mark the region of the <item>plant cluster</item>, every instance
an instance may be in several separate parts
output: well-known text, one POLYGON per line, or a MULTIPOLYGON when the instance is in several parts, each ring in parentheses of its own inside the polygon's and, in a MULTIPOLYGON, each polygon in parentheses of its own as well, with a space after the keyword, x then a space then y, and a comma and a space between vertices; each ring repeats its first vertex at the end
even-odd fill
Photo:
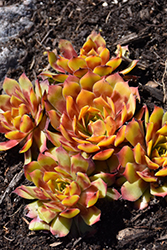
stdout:
POLYGON ((133 60, 127 68, 122 69, 122 61, 130 55, 127 47, 117 46, 116 56, 110 58, 110 53, 102 36, 93 31, 84 44, 78 55, 70 42, 62 39, 59 44, 60 56, 55 52, 46 52, 52 71, 43 71, 34 86, 24 74, 19 79, 19 83, 12 79, 6 78, 3 84, 4 93, 0 97, 0 132, 5 134, 7 140, 0 143, 0 151, 7 150, 19 144, 20 148, 20 153, 24 153, 25 162, 24 167, 25 177, 35 185, 17 187, 14 192, 20 196, 34 201, 27 206, 27 216, 32 219, 29 225, 30 230, 50 230, 52 234, 61 237, 66 236, 74 227, 81 235, 90 230, 94 224, 100 220, 101 211, 98 207, 98 200, 108 197, 114 200, 123 199, 133 202, 137 208, 142 209, 148 206, 150 200, 155 196, 165 197, 167 193, 167 115, 162 108, 156 107, 150 116, 146 105, 136 114, 136 104, 140 99, 137 87, 130 87, 124 76, 136 66, 138 60, 133 60))

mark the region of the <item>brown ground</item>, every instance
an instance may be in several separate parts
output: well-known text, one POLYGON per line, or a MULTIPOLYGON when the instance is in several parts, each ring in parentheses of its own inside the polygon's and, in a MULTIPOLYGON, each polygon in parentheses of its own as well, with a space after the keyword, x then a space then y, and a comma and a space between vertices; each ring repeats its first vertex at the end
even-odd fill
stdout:
MULTIPOLYGON (((15 38, 4 44, 12 53, 16 47, 21 53, 13 56, 9 63, 5 65, 6 69, 6 76, 17 79, 24 71, 32 81, 40 73, 42 69, 48 65, 47 58, 42 53, 47 49, 51 50, 57 47, 60 38, 64 38, 70 40, 78 51, 92 30, 101 31, 102 36, 106 39, 108 48, 114 52, 118 43, 122 45, 129 44, 132 59, 140 59, 140 63, 137 69, 133 73, 141 76, 136 83, 131 83, 135 86, 138 85, 143 102, 147 104, 151 110, 155 104, 167 109, 165 82, 167 86, 167 75, 165 69, 165 62, 167 58, 167 0, 130 0, 124 1, 119 0, 117 5, 108 0, 40 0, 42 1, 34 0, 29 12, 33 25, 28 29, 26 29, 15 38), (105 6, 104 2, 109 5, 105 6)), ((69 249, 87 249, 91 250, 104 249, 126 249, 130 250, 139 249, 167 249, 167 211, 165 199, 155 199, 148 208, 142 211, 136 211, 132 209, 131 204, 121 201, 109 203, 104 201, 99 206, 102 211, 101 222, 97 223, 98 231, 93 237, 57 239, 49 233, 43 232, 32 232, 28 230, 27 219, 24 213, 24 207, 27 201, 11 193, 16 187, 27 182, 22 173, 23 157, 17 153, 18 149, 16 148, 7 152, 0 152, 0 249, 9 249, 13 250, 22 249, 30 250, 69 249)), ((0 5, 8 5, 16 3, 20 4, 24 1, 19 0, 17 1, 9 0, 7 1, 0 1, 0 5)), ((2 85, 3 76, 0 80, 2 85)))

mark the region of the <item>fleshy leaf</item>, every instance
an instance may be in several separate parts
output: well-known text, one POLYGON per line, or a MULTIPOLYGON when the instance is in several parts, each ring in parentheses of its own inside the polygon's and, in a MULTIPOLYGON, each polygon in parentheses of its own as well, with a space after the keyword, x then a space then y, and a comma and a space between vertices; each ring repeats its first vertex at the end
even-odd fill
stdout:
POLYGON ((79 172, 86 173, 88 169, 89 165, 88 161, 81 156, 81 154, 78 154, 71 157, 71 172, 75 174, 79 172))
POLYGON ((116 135, 116 140, 115 138, 114 146, 116 146, 116 147, 120 144, 125 140, 125 135, 126 127, 124 124, 118 131, 116 135))
POLYGON ((64 97, 66 97, 70 95, 71 97, 76 98, 80 91, 80 86, 77 81, 77 80, 72 78, 71 80, 71 76, 69 76, 64 83, 63 89, 63 93, 62 91, 64 97))
POLYGON ((58 237, 62 237, 66 236, 69 232, 71 227, 72 222, 73 221, 69 219, 61 216, 58 216, 52 221, 50 230, 52 234, 58 236, 58 237))
POLYGON ((60 213, 60 216, 70 219, 76 216, 76 215, 80 213, 80 210, 77 208, 67 208, 67 209, 60 213))
POLYGON ((97 152, 100 148, 96 145, 89 143, 86 143, 78 145, 78 149, 79 149, 87 153, 92 153, 97 152))
POLYGON ((132 183, 129 183, 128 181, 124 183, 122 187, 121 188, 122 198, 126 200, 132 201, 136 201, 137 200, 142 196, 148 185, 148 184, 141 179, 138 179, 138 180, 132 183))
POLYGON ((117 155, 120 163, 125 169, 127 163, 129 162, 133 163, 134 162, 134 158, 132 149, 128 146, 124 146, 119 152, 117 155))
POLYGON ((52 126, 56 129, 57 129, 60 124, 60 118, 56 111, 54 110, 50 110, 48 113, 52 126))
POLYGON ((137 209, 143 209, 147 207, 148 207, 148 202, 149 204, 152 195, 150 194, 149 189, 146 189, 146 190, 140 199, 139 199, 134 203, 134 207, 137 209))
POLYGON ((126 139, 133 145, 131 146, 135 146, 138 142, 139 143, 144 147, 145 146, 144 144, 144 140, 142 132, 140 128, 140 126, 138 122, 133 119, 126 127, 126 131, 125 133, 126 139))
POLYGON ((26 135, 26 134, 19 131, 14 131, 16 130, 8 132, 5 134, 5 137, 11 140, 19 140, 23 139, 26 135))
POLYGON ((124 175, 128 181, 129 183, 133 183, 139 179, 139 177, 136 172, 136 165, 137 165, 136 163, 132 163, 128 162, 126 165, 125 172, 124 170, 124 175))
POLYGON ((60 147, 56 149, 56 154, 57 160, 60 166, 65 170, 69 172, 70 172, 71 163, 69 155, 65 149, 62 148, 64 147, 60 147))
POLYGON ((167 194, 167 185, 165 182, 165 184, 159 187, 156 187, 156 183, 154 187, 154 184, 151 184, 150 193, 155 196, 165 197, 167 194))
POLYGON ((110 148, 112 149, 108 149, 98 152, 100 153, 95 154, 92 159, 95 160, 106 160, 107 159, 113 154, 114 150, 115 149, 110 148))
POLYGON ((49 64, 50 64, 53 69, 56 69, 56 63, 57 57, 55 53, 53 52, 48 52, 50 51, 46 52, 45 55, 47 53, 48 57, 49 64))
POLYGON ((157 180, 157 178, 150 174, 152 173, 148 172, 150 171, 146 169, 147 170, 145 170, 141 172, 137 171, 137 173, 140 177, 141 178, 145 181, 148 182, 156 182, 157 180))
POLYGON ((44 195, 42 191, 36 187, 30 186, 25 186, 23 185, 19 187, 14 190, 14 194, 15 193, 24 198, 29 199, 36 199, 47 200, 48 198, 44 195))
POLYGON ((19 80, 20 85, 22 89, 23 93, 28 94, 29 94, 29 93, 31 89, 32 87, 33 89, 33 86, 29 79, 28 78, 25 74, 24 72, 20 77, 19 80))
POLYGON ((30 163, 25 165, 24 168, 24 172, 25 176, 28 180, 32 181, 32 180, 29 174, 30 173, 37 169, 41 169, 41 164, 40 166, 39 162, 35 161, 31 161, 30 163))
POLYGON ((18 92, 22 92, 21 91, 19 84, 18 85, 17 81, 14 80, 9 78, 5 78, 3 85, 3 88, 6 93, 10 96, 11 96, 16 93, 14 92, 17 90, 18 92))
POLYGON ((77 175, 76 181, 79 185, 82 190, 84 190, 89 187, 91 183, 89 177, 85 174, 81 172, 78 172, 77 175))
POLYGON ((110 66, 111 68, 112 66, 113 71, 121 64, 122 60, 122 59, 118 57, 118 58, 111 59, 111 60, 106 63, 106 65, 110 66))
POLYGON ((114 135, 106 137, 100 141, 97 145, 100 147, 112 145, 114 143, 116 136, 117 135, 114 135))
POLYGON ((156 131, 161 126, 163 114, 163 109, 159 107, 155 106, 153 111, 151 115, 150 114, 150 118, 149 121, 154 124, 154 130, 156 131))
POLYGON ((54 133, 48 130, 45 132, 47 132, 47 136, 48 138, 53 144, 54 145, 57 147, 61 146, 60 138, 61 140, 61 135, 59 134, 54 133))
POLYGON ((84 214, 81 214, 81 215, 83 219, 87 225, 92 225, 94 224, 100 220, 101 212, 97 207, 94 206, 92 207, 87 208, 84 212, 84 214))
POLYGON ((109 83, 103 78, 104 79, 102 79, 98 81, 96 81, 96 82, 93 86, 93 91, 96 95, 97 96, 101 96, 101 94, 103 98, 107 98, 105 97, 108 96, 110 97, 112 95, 113 89, 109 83))
POLYGON ((80 68, 86 68, 87 66, 87 65, 86 61, 82 58, 77 57, 75 58, 71 58, 73 59, 69 60, 68 64, 71 70, 75 71, 79 69, 80 68))
POLYGON ((62 87, 60 86, 55 85, 51 85, 49 88, 48 95, 48 99, 49 101, 53 106, 54 107, 59 111, 62 112, 65 110, 65 100, 62 94, 62 87))
POLYGON ((31 119, 28 115, 25 115, 21 118, 20 131, 24 133, 28 133, 30 131, 34 128, 33 123, 31 119))
POLYGON ((59 43, 59 48, 61 53, 65 58, 70 59, 74 57, 77 57, 77 54, 72 45, 68 40, 62 39, 61 39, 59 43))
POLYGON ((38 213, 39 217, 41 220, 47 222, 45 223, 50 223, 55 217, 57 214, 49 209, 42 205, 38 207, 38 213))
POLYGON ((133 60, 128 66, 127 68, 119 72, 122 74, 127 74, 137 65, 138 61, 139 60, 133 60))
POLYGON ((159 165, 153 162, 153 160, 152 162, 150 158, 145 155, 145 159, 147 164, 149 168, 155 170, 159 168, 159 165))
POLYGON ((120 73, 116 73, 109 75, 106 79, 107 83, 108 81, 110 85, 114 88, 116 84, 117 83, 119 82, 122 83, 120 82, 124 83, 124 82, 123 78, 118 74, 120 73))
POLYGON ((134 155, 136 163, 140 164, 144 164, 145 162, 144 154, 145 156, 146 152, 145 151, 141 146, 139 142, 134 148, 133 151, 134 151, 134 155))
POLYGON ((96 82, 100 80, 100 76, 96 74, 95 75, 92 71, 88 71, 80 80, 80 83, 83 89, 89 90, 91 91, 93 86, 96 82))
POLYGON ((69 196, 62 201, 62 203, 63 205, 71 207, 72 206, 77 203, 80 198, 78 195, 71 195, 73 196, 69 196))
MULTIPOLYGON (((58 66, 59 68, 56 68, 59 70, 60 67, 61 70, 61 68, 70 73, 72 73, 72 72, 68 65, 69 59, 67 59, 63 57, 60 56, 58 60, 56 62, 58 66)), ((54 80, 58 80, 58 77, 59 75, 54 76, 56 75, 52 76, 52 77, 54 80)))
POLYGON ((18 144, 20 142, 17 140, 8 140, 10 141, 0 142, 0 151, 4 151, 12 148, 18 144))
POLYGON ((107 191, 106 197, 110 199, 117 200, 121 197, 120 193, 114 188, 108 188, 107 191))
POLYGON ((75 195, 80 195, 81 194, 81 190, 77 182, 73 181, 70 185, 69 188, 69 192, 70 196, 75 195))
POLYGON ((94 93, 91 92, 86 90, 82 89, 80 93, 78 95, 76 101, 76 103, 80 109, 87 105, 92 106, 94 97, 95 97, 94 93))
POLYGON ((112 73, 113 70, 112 67, 105 65, 101 65, 103 66, 97 66, 93 71, 94 73, 99 75, 100 76, 106 76, 112 73))
POLYGON ((96 186, 99 192, 99 198, 104 198, 106 196, 107 192, 107 184, 100 178, 91 183, 91 185, 95 186, 95 188, 96 186))
POLYGON ((24 145, 20 150, 19 153, 24 153, 30 149, 32 145, 33 141, 32 134, 30 134, 26 139, 26 143, 24 145))
POLYGON ((96 187, 91 185, 91 186, 88 187, 85 191, 81 193, 79 203, 85 207, 87 208, 93 206, 97 201, 99 197, 99 189, 98 191, 96 187))
POLYGON ((11 108, 10 97, 11 96, 5 95, 0 95, 0 110, 1 108, 4 112, 9 110, 11 108))
POLYGON ((156 172, 155 176, 167 176, 167 167, 165 167, 163 168, 157 172, 156 172))
POLYGON ((93 55, 88 57, 85 59, 85 60, 87 64, 88 68, 92 69, 92 70, 96 67, 100 65, 101 65, 101 58, 99 56, 93 55))
POLYGON ((30 222, 29 227, 29 229, 32 230, 50 230, 50 226, 46 223, 45 222, 40 220, 41 219, 35 218, 30 222))
POLYGON ((167 124, 163 124, 165 125, 156 132, 164 136, 167 136, 167 124))

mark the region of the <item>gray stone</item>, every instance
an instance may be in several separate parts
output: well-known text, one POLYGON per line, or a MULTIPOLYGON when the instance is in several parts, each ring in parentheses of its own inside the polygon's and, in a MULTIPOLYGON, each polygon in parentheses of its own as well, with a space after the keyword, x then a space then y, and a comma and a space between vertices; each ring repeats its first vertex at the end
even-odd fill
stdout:
MULTIPOLYGON (((33 4, 34 0, 26 0, 21 4, 16 4, 8 6, 4 6, 0 7, 0 82, 3 81, 4 77, 6 73, 10 67, 14 67, 16 68, 18 63, 17 62, 20 57, 20 56, 25 54, 24 50, 19 50, 18 52, 17 48, 12 48, 12 50, 7 47, 7 43, 12 37, 12 39, 17 37, 22 30, 30 29, 34 23, 30 20, 31 16, 31 12, 34 8, 35 10, 35 5, 33 4)), ((26 47, 25 50, 26 52, 26 47)))
POLYGON ((32 0, 31 0, 28 5, 28 1, 25 1, 20 5, 17 4, 9 6, 4 6, 0 8, 0 24, 1 22, 0 29, 0 44, 9 40, 9 38, 17 36, 21 30, 30 28, 33 24, 34 23, 29 20, 30 18, 30 9, 32 0))

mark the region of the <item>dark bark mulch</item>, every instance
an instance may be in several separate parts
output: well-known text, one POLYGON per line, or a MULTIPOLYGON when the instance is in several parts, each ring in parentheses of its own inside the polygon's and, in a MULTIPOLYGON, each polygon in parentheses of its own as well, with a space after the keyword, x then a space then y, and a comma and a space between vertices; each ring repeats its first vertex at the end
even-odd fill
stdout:
MULTIPOLYGON (((113 54, 117 44, 128 45, 131 53, 131 59, 140 59, 138 67, 132 72, 140 77, 136 82, 130 83, 134 86, 139 86, 142 102, 147 104, 151 111, 155 104, 167 110, 166 91, 165 82, 167 86, 167 75, 165 71, 165 63, 167 56, 167 1, 153 0, 134 0, 120 1, 116 4, 109 0, 59 0, 55 1, 51 0, 35 0, 29 8, 30 19, 34 23, 31 27, 20 32, 18 36, 9 40, 3 46, 8 48, 12 52, 15 48, 23 53, 17 54, 17 60, 12 61, 6 65, 6 75, 17 80, 20 75, 25 72, 32 82, 43 68, 47 67, 48 63, 47 59, 43 51, 56 49, 60 38, 69 39, 78 51, 92 30, 100 31, 107 43, 107 46, 113 54)), ((167 216, 166 199, 155 199, 146 210, 136 211, 132 208, 131 204, 123 201, 111 202, 104 201, 98 204, 102 211, 101 221, 97 225, 97 232, 93 237, 74 238, 67 237, 63 239, 57 239, 48 232, 34 232, 28 230, 28 221, 25 215, 24 210, 27 201, 11 193, 17 186, 27 183, 22 171, 23 163, 23 156, 18 154, 18 148, 0 153, 0 249, 34 249, 38 250, 51 249, 118 249, 167 249, 167 216)), ((2 5, 20 4, 24 1, 0 1, 2 5)), ((5 76, 2 76, 1 83, 3 82, 5 76)), ((2 135, 1 140, 5 140, 2 135)))

